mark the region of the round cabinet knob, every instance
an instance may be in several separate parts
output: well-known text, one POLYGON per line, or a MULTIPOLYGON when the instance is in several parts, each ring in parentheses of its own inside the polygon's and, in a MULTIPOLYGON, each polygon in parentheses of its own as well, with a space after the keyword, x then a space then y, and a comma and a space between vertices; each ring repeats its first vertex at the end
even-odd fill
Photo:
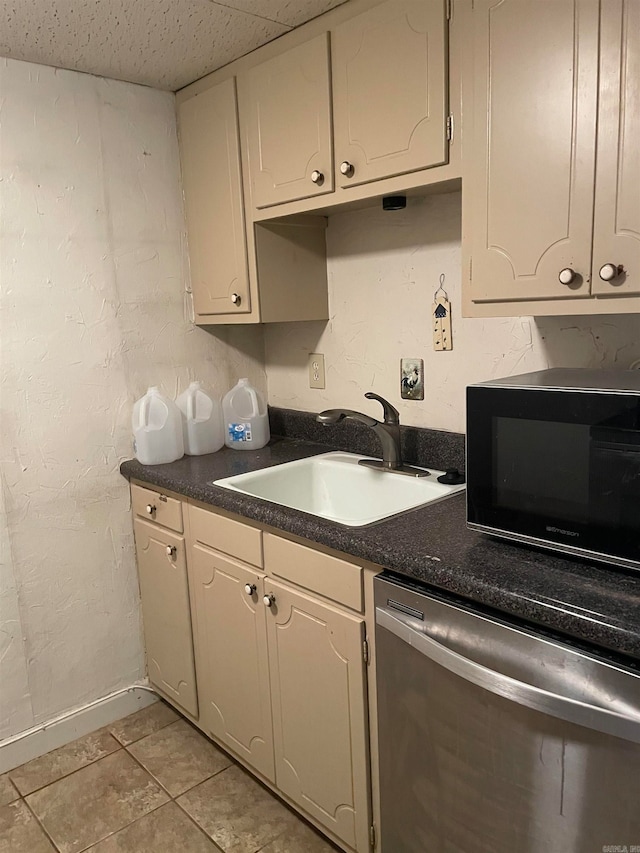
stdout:
POLYGON ((343 161, 340 166, 340 173, 347 177, 352 177, 354 173, 354 166, 347 161, 343 161))
POLYGON ((611 281, 617 277, 623 269, 615 264, 607 263, 600 268, 599 273, 600 278, 604 281, 611 281))
POLYGON ((170 558, 174 558, 177 554, 177 550, 176 546, 172 546, 168 545, 167 547, 166 545, 166 553, 170 558))
POLYGON ((267 593, 263 598, 263 602, 265 606, 270 608, 274 605, 276 598, 275 600, 275 595, 272 593, 267 593))
POLYGON ((253 596, 253 595, 256 591, 257 587, 253 584, 245 584, 244 589, 245 593, 249 596, 253 596))
POLYGON ((561 270, 558 277, 560 282, 564 285, 568 285, 574 282, 576 278, 576 274, 574 270, 570 268, 566 268, 561 270))
POLYGON ((148 515, 152 515, 156 512, 156 508, 154 505, 148 504, 146 507, 146 511, 148 515))
POLYGON ((311 181, 318 185, 322 184, 324 180, 324 176, 322 172, 318 170, 314 170, 311 174, 311 181))
POLYGON ((231 298, 232 303, 237 306, 241 304, 241 297, 238 293, 233 293, 230 298, 231 298))

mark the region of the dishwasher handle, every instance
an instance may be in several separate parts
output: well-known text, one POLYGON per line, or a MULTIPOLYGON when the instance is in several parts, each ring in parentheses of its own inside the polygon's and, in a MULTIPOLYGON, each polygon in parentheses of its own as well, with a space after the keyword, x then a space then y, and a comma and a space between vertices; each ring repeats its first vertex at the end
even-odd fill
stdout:
POLYGON ((376 623, 429 659, 452 673, 481 688, 523 706, 567 722, 576 724, 598 732, 614 736, 636 743, 640 743, 640 717, 633 718, 611 710, 557 694, 518 680, 482 665, 446 647, 423 632, 419 631, 385 608, 376 607, 376 623))

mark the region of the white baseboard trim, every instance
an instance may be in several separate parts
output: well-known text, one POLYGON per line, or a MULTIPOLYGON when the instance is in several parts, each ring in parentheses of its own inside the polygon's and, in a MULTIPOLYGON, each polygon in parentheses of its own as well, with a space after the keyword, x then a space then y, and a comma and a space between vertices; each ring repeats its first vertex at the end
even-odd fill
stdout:
POLYGON ((108 695, 62 715, 46 723, 27 730, 0 742, 0 775, 31 760, 158 701, 158 694, 147 685, 136 684, 108 695))

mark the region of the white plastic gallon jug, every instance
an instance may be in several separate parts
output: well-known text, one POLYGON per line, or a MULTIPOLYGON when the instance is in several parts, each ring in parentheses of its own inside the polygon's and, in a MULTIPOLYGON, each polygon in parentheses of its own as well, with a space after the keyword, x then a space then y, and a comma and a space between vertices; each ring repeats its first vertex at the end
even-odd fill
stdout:
POLYGON ((266 404, 261 394, 251 386, 248 379, 242 378, 235 387, 228 392, 223 399, 223 409, 225 429, 225 442, 228 447, 238 450, 252 450, 261 448, 269 442, 270 434, 266 404))
POLYGON ((136 457, 142 464, 153 465, 171 462, 181 458, 184 452, 182 425, 182 415, 174 402, 161 394, 157 386, 148 387, 147 393, 134 404, 132 419, 132 426, 134 438, 134 452, 136 457))
POLYGON ((224 431, 222 409, 219 401, 215 399, 202 389, 201 383, 196 381, 191 383, 188 388, 177 398, 176 403, 182 414, 182 422, 185 454, 198 455, 216 452, 224 445, 224 431))

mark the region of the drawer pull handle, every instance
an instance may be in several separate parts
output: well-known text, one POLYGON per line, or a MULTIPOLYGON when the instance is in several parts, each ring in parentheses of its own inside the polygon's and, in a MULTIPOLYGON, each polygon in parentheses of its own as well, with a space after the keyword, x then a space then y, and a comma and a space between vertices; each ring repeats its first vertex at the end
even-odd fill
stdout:
POLYGON ((318 170, 314 170, 311 174, 311 180, 314 184, 321 185, 324 180, 324 174, 318 170))
POLYGON ((275 603, 276 599, 274 593, 267 593, 263 598, 263 602, 265 606, 271 608, 275 603))
POLYGON ((172 559, 175 558, 176 554, 177 554, 177 550, 176 546, 167 545, 166 548, 166 555, 172 559))
POLYGON ((340 166, 340 170, 341 174, 349 178, 353 176, 355 170, 353 164, 347 161, 343 161, 340 166))
POLYGON ((257 588, 255 584, 245 584, 244 589, 245 593, 250 597, 254 595, 256 591, 257 588))
POLYGON ((240 305, 242 300, 240 294, 236 293, 232 293, 230 298, 231 298, 232 303, 237 306, 239 306, 240 305))
POLYGON ((153 516, 153 515, 156 511, 156 509, 155 505, 149 504, 146 507, 146 511, 148 515, 153 516))

